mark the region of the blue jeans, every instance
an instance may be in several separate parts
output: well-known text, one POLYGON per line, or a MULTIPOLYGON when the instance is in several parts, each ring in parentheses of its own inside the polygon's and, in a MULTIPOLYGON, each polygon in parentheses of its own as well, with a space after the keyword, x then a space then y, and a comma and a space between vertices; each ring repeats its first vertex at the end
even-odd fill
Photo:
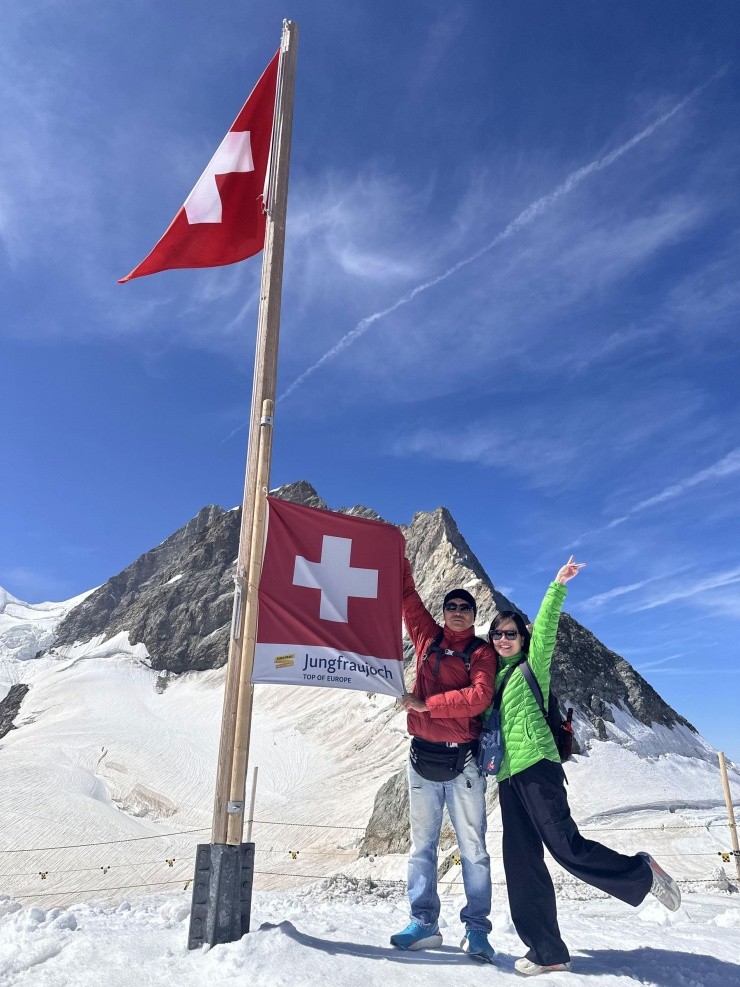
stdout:
POLYGON ((485 841, 487 823, 485 802, 486 780, 480 775, 473 759, 461 774, 448 782, 428 781, 419 775, 409 761, 408 774, 412 846, 408 866, 408 891, 412 919, 425 926, 437 923, 440 912, 440 900, 437 893, 437 854, 442 821, 443 808, 446 803, 456 836, 461 858, 463 883, 467 901, 459 916, 466 928, 490 932, 491 888, 490 861, 485 841))

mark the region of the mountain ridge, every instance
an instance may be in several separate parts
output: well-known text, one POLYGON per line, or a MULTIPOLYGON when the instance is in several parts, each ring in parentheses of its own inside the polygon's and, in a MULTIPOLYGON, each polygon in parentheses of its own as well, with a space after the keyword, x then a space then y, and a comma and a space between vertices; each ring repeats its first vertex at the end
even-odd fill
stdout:
MULTIPOLYGON (((152 669, 170 674, 219 668, 226 662, 233 593, 233 568, 237 553, 241 512, 208 505, 176 532, 107 581, 68 613, 57 626, 52 650, 126 631, 132 645, 145 644, 152 669)), ((553 662, 553 690, 578 712, 576 722, 595 740, 607 740, 606 724, 615 722, 610 706, 618 702, 641 724, 682 725, 697 734, 691 722, 670 707, 627 661, 602 643, 587 629, 566 612, 562 615, 553 662)), ((445 507, 416 513, 409 525, 400 525, 419 593, 440 620, 443 594, 453 586, 463 586, 477 596, 479 623, 487 623, 499 609, 512 609, 528 615, 498 590, 445 507)), ((311 484, 304 479, 272 490, 272 496, 324 510, 330 509, 311 484)), ((384 520, 375 511, 362 505, 340 508, 341 513, 384 520)), ((411 660, 411 643, 405 638, 405 658, 411 660)))

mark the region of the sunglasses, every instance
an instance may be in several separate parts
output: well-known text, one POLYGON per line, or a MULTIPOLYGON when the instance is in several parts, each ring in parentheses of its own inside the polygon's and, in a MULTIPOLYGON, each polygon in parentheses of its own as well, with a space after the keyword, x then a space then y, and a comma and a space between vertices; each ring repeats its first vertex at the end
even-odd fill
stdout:
POLYGON ((452 603, 448 603, 444 605, 445 611, 450 612, 460 611, 462 613, 469 613, 473 610, 472 606, 466 603, 460 604, 452 603))
POLYGON ((513 641, 519 636, 519 632, 515 630, 507 630, 505 631, 491 631, 489 636, 491 640, 500 640, 504 637, 508 640, 513 641))

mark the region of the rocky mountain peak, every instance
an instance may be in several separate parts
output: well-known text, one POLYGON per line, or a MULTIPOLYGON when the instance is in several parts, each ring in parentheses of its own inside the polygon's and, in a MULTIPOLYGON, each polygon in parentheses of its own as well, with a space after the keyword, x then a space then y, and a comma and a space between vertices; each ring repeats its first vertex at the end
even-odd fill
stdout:
MULTIPOLYGON (((330 509, 328 505, 318 494, 313 486, 308 481, 302 480, 280 486, 270 492, 272 496, 301 505, 326 510, 330 509)), ((353 516, 369 518, 375 520, 385 520, 381 516, 371 509, 362 505, 356 505, 352 507, 339 507, 336 512, 353 516)))
POLYGON ((283 485, 270 491, 271 495, 280 499, 305 506, 328 510, 329 508, 326 502, 320 497, 315 489, 308 481, 302 480, 283 485))
POLYGON ((417 512, 409 526, 400 526, 406 540, 406 553, 414 571, 418 591, 437 616, 441 617, 441 606, 444 595, 452 588, 464 588, 474 596, 478 605, 478 627, 489 622, 497 611, 508 609, 519 610, 516 606, 497 590, 460 531, 450 512, 443 506, 431 512, 417 512))

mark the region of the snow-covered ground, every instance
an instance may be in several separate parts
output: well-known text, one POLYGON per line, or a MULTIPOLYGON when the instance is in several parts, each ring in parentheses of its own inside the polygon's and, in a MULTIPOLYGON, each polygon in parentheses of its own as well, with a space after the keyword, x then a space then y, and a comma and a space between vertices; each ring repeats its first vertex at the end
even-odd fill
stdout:
MULTIPOLYGON (((502 890, 494 895, 492 940, 499 956, 495 967, 477 965, 460 951, 459 898, 444 898, 441 924, 445 944, 438 950, 402 953, 389 947, 388 936, 406 923, 405 901, 399 891, 383 896, 341 879, 292 893, 257 894, 252 908, 252 931, 239 942, 191 951, 187 949, 189 897, 186 892, 152 895, 108 907, 80 904, 63 911, 26 907, 0 898, 0 983, 5 987, 95 987, 112 981, 118 987, 141 987, 142 983, 170 987, 193 987, 251 983, 259 987, 355 984, 388 987, 459 987, 460 983, 522 982, 513 972, 513 961, 523 950, 510 922, 502 890)), ((635 910, 611 899, 562 902, 559 923, 573 955, 573 973, 543 975, 537 983, 608 987, 638 984, 660 987, 734 987, 740 983, 740 894, 689 894, 679 912, 670 915, 652 898, 635 910)))
MULTIPOLYGON (((0 698, 19 680, 31 686, 13 729, 0 744, 0 984, 69 985, 100 983, 100 971, 115 976, 118 987, 144 983, 187 985, 206 978, 215 984, 249 980, 257 984, 362 978, 369 983, 457 982, 461 974, 490 975, 458 952, 460 869, 452 860, 440 887, 445 897, 445 948, 432 953, 403 955, 388 948, 388 935, 405 924, 405 855, 358 857, 358 848, 379 787, 405 759, 405 719, 389 697, 336 690, 261 686, 256 689, 250 764, 259 768, 254 833, 257 851, 252 933, 244 942, 188 954, 187 925, 195 844, 209 841, 224 670, 173 677, 166 683, 149 667, 144 647, 131 648, 125 634, 34 657, 51 642, 54 626, 75 601, 31 607, 4 594, 0 600, 0 698)), ((678 878, 686 895, 686 907, 671 917, 651 899, 636 911, 603 897, 555 869, 564 927, 585 982, 702 985, 740 983, 740 894, 728 893, 735 866, 719 858, 730 846, 721 785, 712 747, 683 727, 657 736, 617 708, 608 730, 619 743, 597 743, 567 766, 571 806, 585 833, 628 852, 646 848, 678 878)), ((500 854, 500 819, 496 808, 489 819, 495 900, 494 941, 502 957, 498 977, 509 975, 521 948, 507 918, 500 854)), ((740 773, 730 776, 735 793, 740 792, 740 773)))

